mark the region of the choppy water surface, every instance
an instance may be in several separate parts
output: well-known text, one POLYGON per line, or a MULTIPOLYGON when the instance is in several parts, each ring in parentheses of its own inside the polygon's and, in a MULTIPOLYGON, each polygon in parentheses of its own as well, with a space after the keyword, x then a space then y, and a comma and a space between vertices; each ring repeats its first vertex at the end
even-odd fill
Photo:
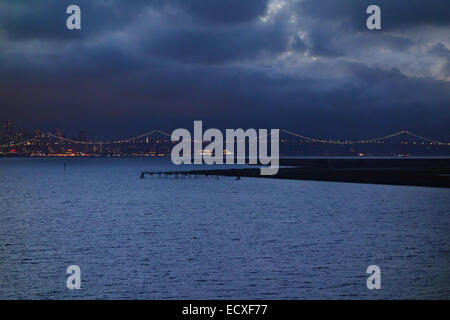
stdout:
POLYGON ((79 298, 160 299, 268 298, 274 299, 327 298, 450 298, 450 189, 243 178, 239 181, 228 179, 171 180, 139 179, 140 170, 160 170, 171 166, 168 159, 0 159, 0 298, 79 298), (372 264, 380 265, 382 275, 382 289, 369 291, 366 287, 366 267, 372 264), (82 274, 82 290, 66 289, 66 267, 71 264, 80 265, 82 274), (67 162, 67 170, 63 171, 63 162, 67 162))

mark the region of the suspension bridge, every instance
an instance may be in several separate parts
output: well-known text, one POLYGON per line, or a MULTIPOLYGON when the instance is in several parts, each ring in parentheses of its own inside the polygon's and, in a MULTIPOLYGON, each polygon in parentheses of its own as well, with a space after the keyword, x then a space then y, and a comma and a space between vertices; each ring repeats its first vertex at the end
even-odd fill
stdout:
MULTIPOLYGON (((450 165, 448 159, 369 159, 282 159, 278 173, 274 176, 267 176, 272 178, 281 179, 308 180, 346 182, 443 187, 450 188, 450 165)), ((285 129, 281 129, 280 134, 284 134, 290 137, 292 141, 298 141, 302 143, 326 145, 366 145, 382 143, 396 143, 409 139, 426 146, 449 147, 449 142, 423 136, 407 130, 403 130, 384 136, 368 139, 356 139, 341 140, 307 136, 285 129)), ((151 136, 153 140, 160 139, 160 135, 170 139, 171 134, 161 130, 155 129, 137 136, 123 139, 108 141, 85 141, 67 138, 50 133, 46 133, 32 138, 0 145, 0 148, 10 148, 22 146, 44 145, 68 145, 72 149, 74 145, 99 146, 108 146, 146 143, 151 136)), ((160 178, 167 178, 171 176, 177 179, 205 177, 215 178, 222 177, 234 177, 238 180, 242 177, 252 177, 257 178, 266 177, 259 174, 259 168, 248 167, 240 169, 208 170, 153 172, 141 172, 141 179, 148 175, 160 178)), ((282 135, 279 140, 283 141, 282 135)))
MULTIPOLYGON (((280 132, 296 138, 300 141, 312 143, 340 145, 352 145, 365 144, 380 143, 396 137, 407 137, 415 139, 423 144, 426 144, 442 146, 450 146, 450 142, 435 139, 419 135, 408 130, 402 130, 388 135, 370 139, 350 140, 327 139, 315 137, 311 137, 296 133, 292 131, 284 129, 280 129, 280 132)), ((99 146, 104 145, 126 144, 127 143, 137 142, 144 138, 150 137, 156 134, 171 137, 171 134, 161 130, 155 129, 134 137, 124 139, 109 141, 86 141, 71 139, 55 135, 51 133, 46 133, 27 140, 17 141, 13 141, 10 143, 0 145, 1 148, 8 148, 27 145, 37 141, 41 141, 45 139, 54 139, 65 142, 74 144, 99 146)), ((195 142, 199 140, 189 140, 195 142)))

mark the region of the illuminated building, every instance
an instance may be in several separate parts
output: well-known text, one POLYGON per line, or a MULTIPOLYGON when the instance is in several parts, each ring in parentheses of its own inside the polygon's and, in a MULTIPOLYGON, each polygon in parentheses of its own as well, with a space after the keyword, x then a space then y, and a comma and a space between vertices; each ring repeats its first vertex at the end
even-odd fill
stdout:
POLYGON ((8 120, 6 123, 6 134, 8 135, 12 135, 14 131, 13 129, 13 125, 11 120, 8 120))

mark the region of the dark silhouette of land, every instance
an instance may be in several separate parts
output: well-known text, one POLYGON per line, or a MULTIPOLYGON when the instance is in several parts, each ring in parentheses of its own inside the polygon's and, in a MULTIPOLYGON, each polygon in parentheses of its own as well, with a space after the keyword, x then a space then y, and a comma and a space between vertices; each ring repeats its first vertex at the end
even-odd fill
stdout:
POLYGON ((325 181, 382 184, 439 187, 450 188, 450 159, 372 159, 281 159, 278 174, 271 176, 260 175, 260 168, 225 169, 154 172, 141 172, 141 179, 148 175, 155 175, 161 178, 173 177, 178 178, 195 178, 200 176, 213 177, 235 177, 239 179, 243 177, 325 181))

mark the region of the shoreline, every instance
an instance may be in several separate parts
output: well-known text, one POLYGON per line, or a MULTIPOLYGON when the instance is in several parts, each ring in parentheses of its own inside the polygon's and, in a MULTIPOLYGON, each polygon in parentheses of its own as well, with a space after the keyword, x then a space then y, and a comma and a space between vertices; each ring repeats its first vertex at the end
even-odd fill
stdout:
POLYGON ((234 177, 238 179, 243 177, 280 179, 359 183, 394 185, 435 187, 450 188, 450 159, 284 159, 280 159, 280 166, 291 166, 289 167, 280 167, 277 174, 269 176, 260 175, 259 168, 190 170, 154 172, 141 171, 141 179, 147 175, 155 175, 166 178, 171 176, 185 178, 201 176, 234 177))

